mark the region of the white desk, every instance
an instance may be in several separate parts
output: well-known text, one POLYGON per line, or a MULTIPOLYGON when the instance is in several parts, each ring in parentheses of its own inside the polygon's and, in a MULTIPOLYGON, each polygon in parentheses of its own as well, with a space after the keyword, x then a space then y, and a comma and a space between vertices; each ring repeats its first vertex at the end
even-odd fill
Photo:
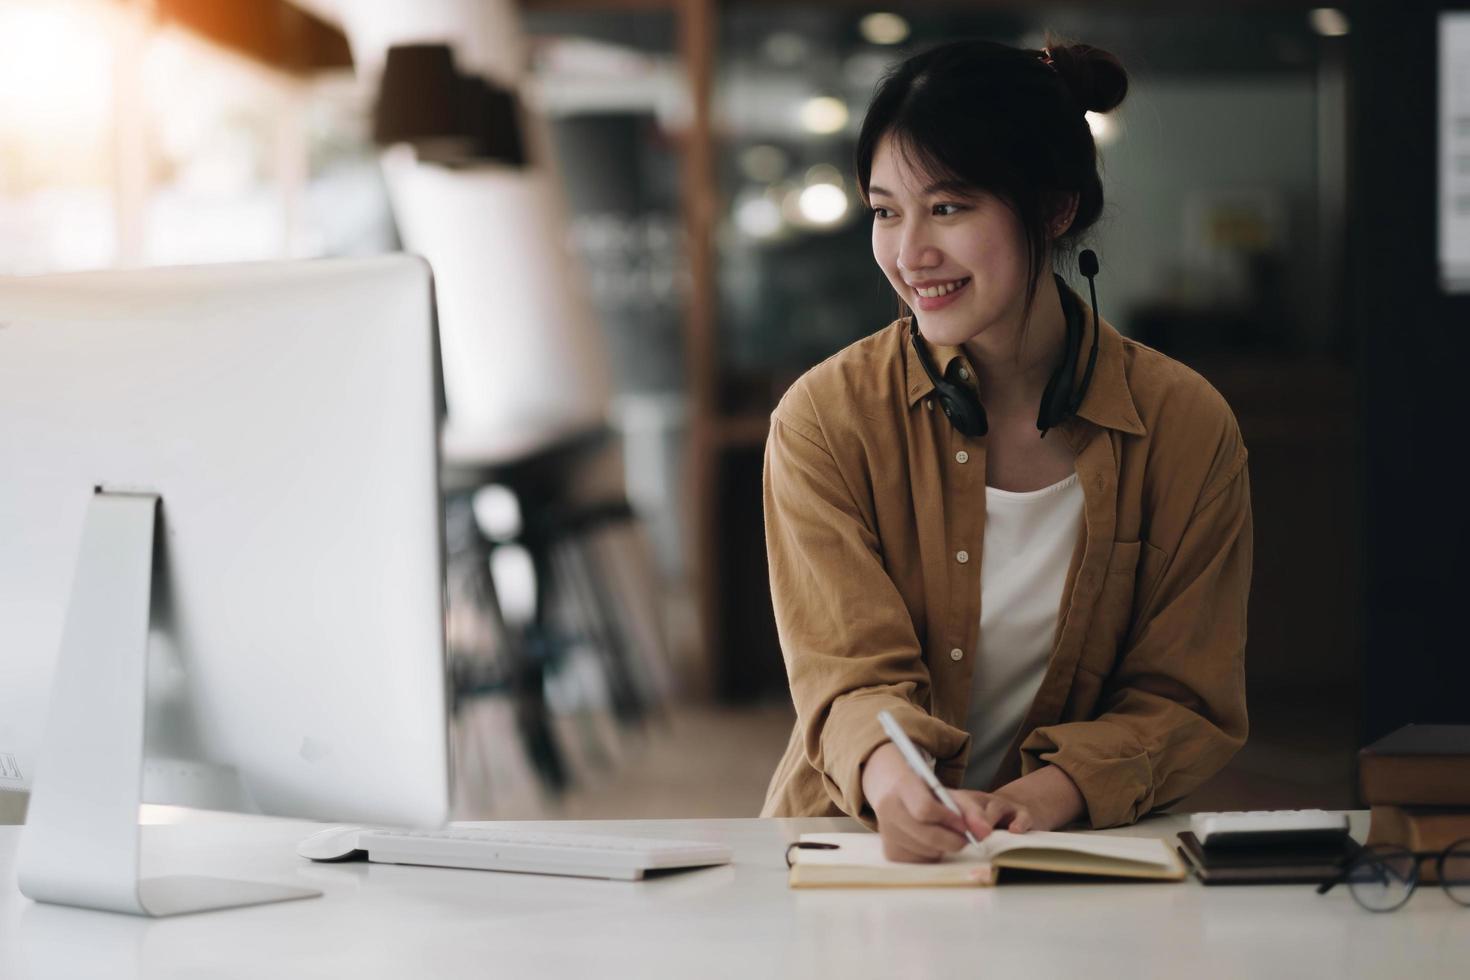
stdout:
MULTIPOLYGON (((733 845, 736 864, 639 882, 618 882, 367 864, 315 865, 295 857, 292 846, 316 824, 195 814, 179 825, 145 827, 145 873, 201 873, 293 882, 323 890, 322 898, 154 921, 31 903, 16 889, 14 860, 21 827, 0 827, 0 977, 10 980, 93 978, 279 978, 638 977, 964 978, 969 977, 1221 977, 1465 977, 1470 959, 1470 910, 1454 904, 1437 886, 1422 886, 1405 908, 1390 915, 1360 910, 1344 888, 1318 897, 1311 886, 1204 886, 1188 883, 1003 884, 993 889, 789 891, 783 845, 802 831, 855 829, 845 820, 712 820, 558 823, 555 828, 725 841, 733 845)), ((1187 821, 1169 816, 1117 832, 1172 837, 1187 821)), ((1367 815, 1358 813, 1353 828, 1361 837, 1367 815)))

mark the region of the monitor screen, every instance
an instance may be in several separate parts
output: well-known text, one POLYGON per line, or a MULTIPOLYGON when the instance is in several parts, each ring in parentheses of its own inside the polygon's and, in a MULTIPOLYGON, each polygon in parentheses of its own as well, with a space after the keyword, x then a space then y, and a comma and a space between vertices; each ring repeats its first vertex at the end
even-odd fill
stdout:
POLYGON ((442 823, 448 804, 441 516, 437 480, 437 365, 430 272, 421 259, 393 257, 107 272, 0 280, 0 788, 24 789, 37 778, 58 655, 71 610, 89 509, 97 489, 157 495, 158 524, 148 625, 145 799, 326 819, 423 826, 442 823))

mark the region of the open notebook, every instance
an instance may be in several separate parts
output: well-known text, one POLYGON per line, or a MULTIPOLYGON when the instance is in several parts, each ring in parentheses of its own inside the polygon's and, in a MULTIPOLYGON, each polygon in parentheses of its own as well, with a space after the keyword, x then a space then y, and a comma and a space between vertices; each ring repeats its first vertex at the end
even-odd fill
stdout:
POLYGON ((791 867, 789 881, 790 887, 920 887, 943 886, 972 887, 994 885, 1001 867, 1069 874, 1172 880, 1183 880, 1188 872, 1173 850, 1162 839, 1059 832, 1028 832, 1022 835, 996 830, 978 846, 971 845, 933 864, 891 862, 883 856, 880 836, 875 833, 801 834, 800 842, 837 845, 834 849, 793 848, 790 852, 791 867))

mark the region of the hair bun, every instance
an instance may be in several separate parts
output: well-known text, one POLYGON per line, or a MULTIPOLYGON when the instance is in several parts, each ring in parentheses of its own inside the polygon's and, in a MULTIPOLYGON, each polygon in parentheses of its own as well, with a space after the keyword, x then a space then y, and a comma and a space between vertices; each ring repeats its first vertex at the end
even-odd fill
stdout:
POLYGON ((1104 113, 1116 108, 1124 99, 1128 90, 1128 76, 1117 57, 1108 51, 1087 44, 1074 43, 1050 45, 1049 50, 1055 69, 1084 111, 1104 113))

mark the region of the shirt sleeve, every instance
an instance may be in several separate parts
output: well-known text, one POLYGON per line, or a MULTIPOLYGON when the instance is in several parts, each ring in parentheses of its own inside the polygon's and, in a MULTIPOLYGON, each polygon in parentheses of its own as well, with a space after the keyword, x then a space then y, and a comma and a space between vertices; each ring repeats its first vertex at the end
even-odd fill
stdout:
POLYGON ((1247 603, 1252 565, 1252 515, 1244 447, 1238 451, 1239 468, 1220 491, 1204 499, 1191 516, 1177 548, 1146 595, 1120 659, 1104 682, 1096 719, 1036 728, 1021 745, 1023 774, 1052 763, 1068 774, 1084 796, 1091 825, 1096 828, 1132 823, 1152 810, 1176 803, 1221 769, 1245 742, 1247 730, 1244 672, 1247 603))
POLYGON ((807 763, 821 774, 825 790, 840 809, 872 826, 873 820, 861 790, 861 770, 869 755, 887 740, 876 716, 886 708, 919 748, 942 761, 958 757, 968 747, 969 733, 939 721, 928 712, 931 681, 908 609, 884 567, 878 538, 817 427, 777 412, 766 444, 764 474, 765 530, 775 617, 807 763))

